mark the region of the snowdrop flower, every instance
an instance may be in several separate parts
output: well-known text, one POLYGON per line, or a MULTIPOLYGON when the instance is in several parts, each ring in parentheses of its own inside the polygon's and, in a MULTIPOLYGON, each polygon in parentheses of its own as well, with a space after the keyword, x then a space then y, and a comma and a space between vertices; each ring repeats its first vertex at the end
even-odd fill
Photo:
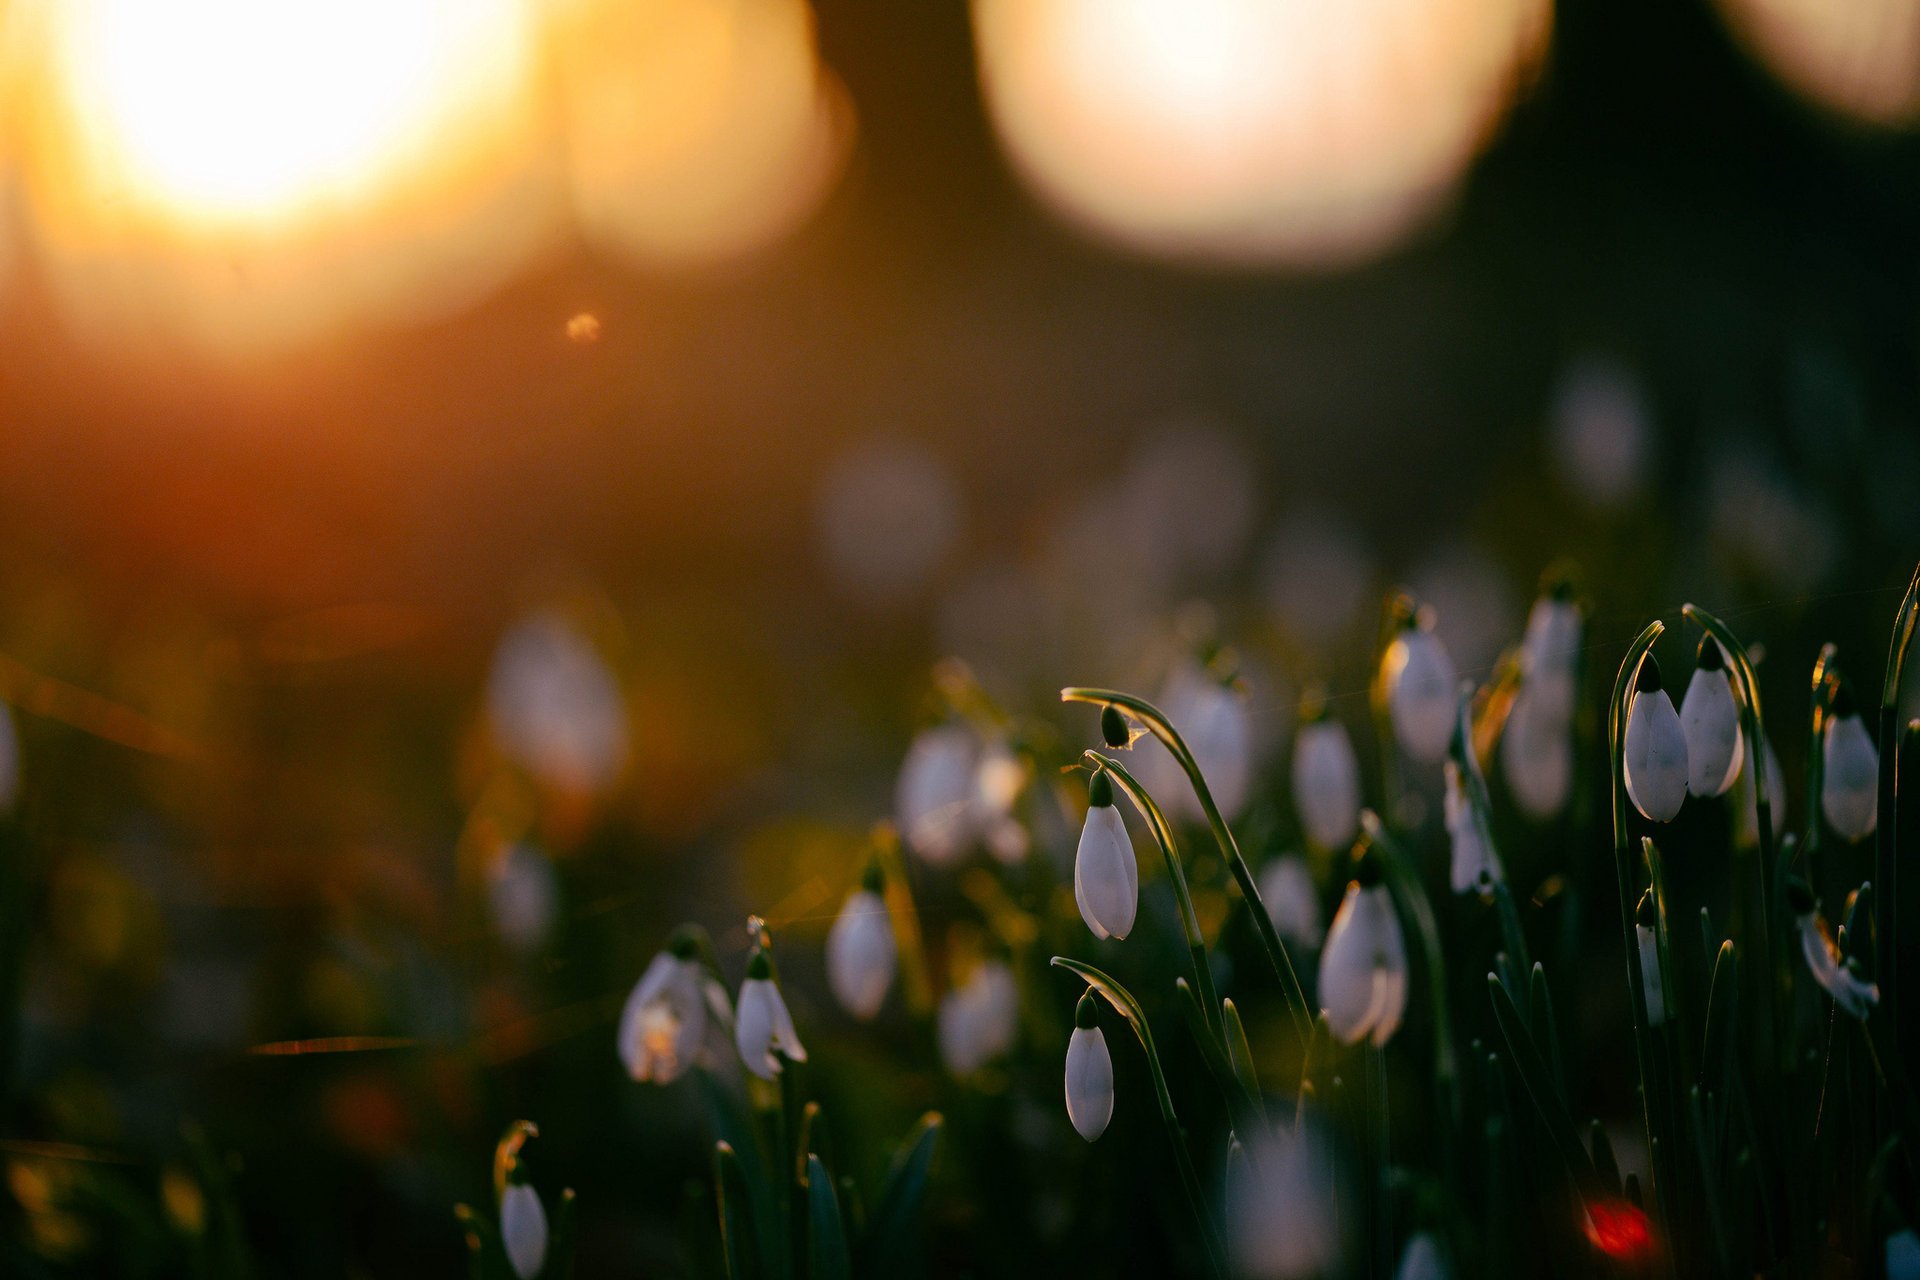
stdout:
POLYGON ((732 1018, 725 991, 698 959, 697 933, 684 929, 675 936, 668 950, 656 955, 628 997, 619 1022, 617 1048, 629 1075, 638 1082, 671 1083, 693 1064, 712 1066, 719 1062, 713 1041, 727 1033, 732 1018))
POLYGON ((948 866, 964 853, 975 836, 976 767, 979 747, 974 733, 961 723, 948 723, 923 730, 912 742, 896 784, 895 809, 900 831, 909 848, 932 866, 948 866))
POLYGON ((1665 1023, 1666 1005, 1658 945, 1657 912, 1650 888, 1641 898, 1636 909, 1635 922, 1636 942, 1640 960, 1643 992, 1649 1026, 1657 1027, 1665 1023))
POLYGON ((548 1245, 548 1224, 542 1203, 536 1191, 525 1180, 524 1168, 516 1158, 508 1172, 500 1202, 499 1225, 501 1240, 513 1270, 520 1280, 533 1280, 543 1269, 548 1245))
POLYGON ((1015 752, 1003 741, 996 741, 982 749, 975 771, 975 825, 988 851, 1002 864, 1011 865, 1023 861, 1029 849, 1028 829, 1015 817, 1015 807, 1027 780, 1027 769, 1015 752))
POLYGON ((1878 755, 1855 704, 1851 688, 1843 683, 1831 706, 1822 744, 1823 772, 1820 803, 1830 828, 1850 842, 1860 842, 1875 832, 1877 822, 1878 755))
POLYGON ((1418 1232, 1408 1240, 1395 1271, 1393 1280, 1447 1280, 1451 1274, 1436 1238, 1428 1232, 1418 1232))
POLYGON ((1577 670, 1582 634, 1582 617, 1569 580, 1558 576, 1532 604, 1521 645, 1522 687, 1530 692, 1540 714, 1570 722, 1575 711, 1577 670))
POLYGON ((1625 736, 1624 771, 1627 791, 1636 808, 1649 820, 1668 822, 1680 811, 1687 791, 1687 741, 1677 713, 1662 685, 1657 661, 1650 652, 1644 658, 1636 677, 1636 688, 1629 705, 1625 736))
POLYGON ((10 706, 0 701, 0 815, 10 811, 16 802, 19 788, 20 758, 18 738, 10 706))
POLYGON ((1476 892, 1484 896, 1490 895, 1495 884, 1504 878, 1489 837, 1471 801, 1463 771, 1451 758, 1444 764, 1444 820, 1451 844, 1450 882, 1454 893, 1476 892))
POLYGON ((1366 1039, 1383 1047, 1396 1031, 1405 1010, 1408 977, 1406 956, 1400 924, 1374 854, 1362 855, 1329 930, 1319 964, 1318 989, 1322 1008, 1336 1037, 1348 1045, 1366 1039))
POLYGON ((547 938, 553 926, 557 908, 558 888, 552 864, 537 850, 521 842, 508 847, 495 862, 489 876, 488 896, 495 929, 511 949, 524 954, 537 950, 547 938))
POLYGON ((1083 919, 1097 938, 1124 939, 1133 927, 1138 907, 1138 870, 1131 841, 1113 798, 1112 784, 1104 769, 1094 774, 1089 786, 1089 806, 1075 858, 1074 879, 1075 898, 1083 919))
POLYGON ((937 1033, 941 1055, 949 1071, 956 1076, 968 1075, 1011 1049, 1017 1029, 1018 991, 1012 971, 1002 960, 988 960, 979 965, 964 983, 949 991, 943 998, 937 1016, 937 1033))
POLYGON ((1857 963, 1843 957, 1816 905, 1808 887, 1796 878, 1787 884, 1788 901, 1795 918, 1803 955, 1814 978, 1842 1010, 1855 1019, 1864 1021, 1879 1002, 1878 984, 1859 977, 1857 963))
POLYGON ((869 866, 859 889, 849 895, 828 936, 826 954, 829 983, 842 1006, 857 1019, 868 1020, 877 1015, 893 978, 897 959, 896 943, 883 896, 884 881, 878 866, 869 866))
POLYGON ((1262 901, 1277 931, 1287 942, 1309 949, 1318 949, 1324 936, 1319 897, 1310 871, 1304 859, 1296 855, 1288 855, 1273 860, 1263 869, 1258 886, 1262 901))
POLYGON ((1093 1142, 1101 1136, 1110 1120, 1114 1104, 1114 1078, 1112 1060, 1102 1031, 1097 1024, 1097 999, 1090 990, 1081 996, 1076 1012, 1076 1026, 1070 1038, 1065 1064, 1065 1100, 1069 1116, 1075 1128, 1086 1141, 1093 1142))
MULTIPOLYGON (((1746 761, 1737 779, 1737 819, 1736 838, 1742 847, 1754 847, 1758 842, 1758 798, 1753 784, 1752 744, 1745 744, 1746 761)), ((1785 833, 1787 802, 1784 776, 1776 753, 1763 734, 1763 743, 1766 785, 1771 817, 1772 838, 1778 841, 1785 833)))
POLYGON ((615 676, 590 642, 557 612, 541 612, 515 625, 500 639, 488 684, 488 704, 494 735, 502 751, 546 784, 570 792, 595 792, 611 783, 627 761, 628 743, 624 701, 615 676))
MULTIPOLYGON (((1230 822, 1242 813, 1250 795, 1254 761, 1253 730, 1244 700, 1232 687, 1195 662, 1185 662, 1174 671, 1163 690, 1158 706, 1189 749, 1222 816, 1230 822)), ((1156 741, 1141 758, 1141 780, 1169 817, 1201 822, 1205 817, 1186 775, 1163 744, 1156 741)))
POLYGON ((1732 785, 1744 760, 1740 714, 1721 648, 1711 635, 1702 638, 1695 669, 1683 698, 1680 715, 1687 760, 1687 789, 1690 794, 1705 797, 1722 796, 1732 785))
POLYGON ((1906 1229, 1889 1235, 1885 1241, 1885 1273, 1888 1280, 1920 1280, 1920 1239, 1912 1229, 1906 1229))
POLYGON ((1297 734, 1292 766, 1292 793, 1308 841, 1321 850, 1341 849, 1351 842, 1357 832, 1360 803, 1360 771, 1354 748, 1345 727, 1326 714, 1324 703, 1297 734))
POLYGON ((1561 812, 1570 794, 1573 774, 1572 719, 1550 706, 1548 697, 1530 685, 1522 684, 1507 718, 1500 739, 1501 773, 1517 806, 1535 821, 1549 820, 1561 812))
POLYGON ((1457 676, 1445 647, 1432 629, 1430 614, 1422 610, 1422 616, 1411 617, 1383 654, 1382 669, 1395 736, 1403 750, 1415 761, 1427 764, 1438 763, 1446 752, 1455 728, 1457 676))
POLYGON ((1310 1124, 1297 1133, 1284 1127, 1250 1136, 1248 1149, 1229 1158, 1226 1185, 1227 1226, 1234 1274, 1260 1280, 1300 1280, 1325 1274, 1335 1263, 1340 1253, 1335 1203, 1335 1167, 1317 1130, 1310 1124))
POLYGON ((755 947, 748 964, 747 976, 739 994, 735 1025, 736 1043, 743 1062, 750 1071, 766 1080, 774 1080, 780 1073, 783 1065, 776 1053, 794 1061, 806 1061, 807 1054, 798 1037, 789 1011, 773 977, 772 963, 764 947, 755 947))

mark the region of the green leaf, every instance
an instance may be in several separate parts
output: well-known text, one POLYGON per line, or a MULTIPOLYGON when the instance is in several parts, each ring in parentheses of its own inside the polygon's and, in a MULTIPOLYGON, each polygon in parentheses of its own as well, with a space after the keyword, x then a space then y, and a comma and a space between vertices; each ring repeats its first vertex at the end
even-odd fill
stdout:
POLYGON ((845 1232, 831 1177, 819 1156, 810 1154, 807 1158, 808 1248, 808 1273, 812 1280, 847 1280, 852 1271, 845 1232))
POLYGON ((1258 1103, 1261 1096, 1249 1041, 1240 1015, 1233 1001, 1229 998, 1223 1001, 1223 1023, 1226 1035, 1226 1044, 1229 1062, 1234 1074, 1249 1097, 1258 1103))
POLYGON ((715 1181, 721 1233, 727 1274, 731 1280, 751 1280, 762 1273, 756 1241, 753 1206, 742 1162, 732 1146, 723 1140, 715 1143, 715 1181))
POLYGON ((1563 1097, 1566 1090, 1566 1074, 1559 1043, 1556 1018, 1543 965, 1537 962, 1532 965, 1529 987, 1529 1012, 1531 1033, 1537 1042, 1544 1042, 1546 1046, 1546 1057, 1552 1068, 1555 1083, 1563 1097))
POLYGON ((1723 1106, 1726 1101, 1727 1076, 1731 1069, 1735 1014, 1738 1006, 1739 970, 1738 954, 1732 939, 1722 941, 1712 972, 1700 1067, 1699 1082, 1704 1091, 1723 1106))
POLYGON ((922 1274, 924 1268, 919 1223, 937 1139, 944 1121, 937 1111, 925 1114, 896 1155, 884 1192, 872 1216, 860 1249, 860 1273, 866 1277, 888 1278, 922 1274))
POLYGON ((1566 1164, 1569 1173, 1584 1197, 1592 1200, 1603 1190, 1586 1148, 1581 1144, 1566 1105, 1553 1083, 1551 1074, 1511 997, 1496 975, 1489 973, 1488 983, 1496 1020, 1509 1048, 1513 1065, 1531 1097, 1547 1131, 1566 1164))

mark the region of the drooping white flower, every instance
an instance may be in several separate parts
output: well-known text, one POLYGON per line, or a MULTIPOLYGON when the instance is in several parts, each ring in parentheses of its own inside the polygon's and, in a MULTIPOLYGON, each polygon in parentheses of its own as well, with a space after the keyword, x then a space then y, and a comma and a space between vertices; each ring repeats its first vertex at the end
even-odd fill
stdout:
POLYGON ((1676 711, 1662 684, 1657 662, 1651 653, 1645 655, 1636 678, 1636 689, 1630 701, 1625 734, 1624 772, 1627 792, 1637 809, 1651 821, 1667 822, 1678 814, 1687 791, 1687 742, 1676 711))
POLYGON ((1658 1027, 1664 1023, 1666 1016, 1665 986, 1659 955, 1657 928, 1657 910, 1650 890, 1642 896, 1636 911, 1635 933, 1641 968, 1642 988, 1649 1026, 1658 1027))
POLYGON ((1494 884, 1503 879, 1503 873, 1484 824, 1471 801, 1463 771, 1453 759, 1444 764, 1444 821, 1451 845, 1450 883, 1454 893, 1476 892, 1484 896, 1492 893, 1494 884))
POLYGON ((700 962, 694 935, 684 931, 675 937, 670 949, 655 956, 627 998, 617 1030, 617 1050, 630 1076, 638 1082, 671 1083, 694 1064, 717 1066, 716 1040, 724 1040, 732 1018, 725 990, 700 962))
POLYGON ((1418 1232, 1409 1238, 1394 1273, 1394 1280, 1448 1280, 1452 1273, 1436 1238, 1428 1232, 1418 1232))
POLYGON ((1542 692, 1523 682, 1505 722, 1500 739, 1501 773, 1517 806, 1532 819, 1543 822, 1561 813, 1570 794, 1573 774, 1572 720, 1569 714, 1562 714, 1542 692))
POLYGON ((1309 949, 1318 949, 1324 937, 1320 900, 1310 869, 1304 859, 1296 855, 1287 855, 1272 860, 1263 868, 1258 886, 1262 901, 1276 930, 1287 943, 1309 949))
POLYGON ((798 1037, 792 1018, 773 976, 771 962, 763 949, 756 947, 750 958, 746 979, 742 984, 736 1011, 736 1043, 745 1067, 763 1079, 772 1080, 780 1074, 782 1067, 778 1053, 794 1061, 806 1061, 807 1054, 798 1037))
POLYGON ((1283 1126, 1250 1135, 1246 1149, 1229 1157, 1226 1182, 1227 1229, 1234 1274, 1254 1280, 1302 1280, 1327 1274, 1340 1254, 1335 1188, 1337 1168, 1323 1138, 1311 1120, 1300 1132, 1283 1126))
POLYGON ((1798 880, 1789 880, 1787 890, 1789 905, 1795 917, 1802 952, 1812 976, 1843 1011, 1855 1019, 1865 1020, 1880 999, 1877 984, 1860 977, 1854 964, 1843 957, 1807 886, 1798 880))
POLYGON ((499 1222, 501 1241, 510 1263, 519 1280, 533 1280, 543 1269, 548 1245, 548 1224, 542 1203, 536 1191, 523 1180, 523 1176, 517 1163, 508 1176, 508 1182, 501 1195, 499 1222))
POLYGON ((613 781, 627 760, 628 743, 625 705, 616 677, 592 644, 559 613, 543 611, 515 625, 499 640, 488 685, 488 707, 494 735, 502 751, 547 785, 571 792, 598 792, 613 781))
POLYGON ((988 960, 978 965, 966 981, 950 990, 942 999, 937 1016, 937 1034, 942 1057, 949 1071, 956 1076, 968 1075, 1011 1049, 1018 1026, 1018 988, 1011 969, 1001 960, 988 960))
POLYGON ((856 1018, 867 1021, 878 1013, 894 976, 898 951, 883 894, 884 883, 877 867, 870 867, 860 888, 849 895, 828 936, 826 954, 829 983, 841 1005, 856 1018))
MULTIPOLYGON (((1222 816, 1230 821, 1241 815, 1249 798, 1254 768, 1254 734, 1243 696, 1196 662, 1185 662, 1176 667, 1162 691, 1158 706, 1192 755, 1222 816)), ((1205 816, 1188 778, 1165 746, 1157 740, 1142 744, 1138 776, 1167 816, 1199 822, 1205 816)))
POLYGON ((1576 685, 1582 634, 1582 614, 1569 581, 1558 577, 1532 604, 1521 644, 1521 671, 1524 688, 1530 690, 1540 712, 1569 722, 1574 714, 1577 695, 1576 685))
POLYGON ((914 738, 901 769, 895 790, 895 812, 901 835, 908 848, 932 866, 948 866, 965 852, 976 836, 976 767, 979 751, 978 739, 966 725, 955 722, 924 729, 914 738))
POLYGON ((19 797, 20 755, 18 737, 11 709, 5 702, 0 702, 0 815, 10 811, 19 797))
POLYGON ((1322 851, 1344 848, 1357 834, 1361 796, 1360 769, 1353 745, 1345 727, 1323 712, 1298 730, 1292 764, 1292 793, 1307 840, 1322 851))
POLYGON ((1445 754, 1455 728, 1457 674, 1445 647, 1432 629, 1430 615, 1410 619, 1386 649, 1382 663, 1390 715, 1397 741, 1411 759, 1428 764, 1438 763, 1445 754))
POLYGON ((1820 802, 1829 827, 1850 842, 1858 842, 1873 834, 1877 826, 1879 756, 1857 710, 1850 690, 1844 685, 1834 701, 1825 729, 1822 747, 1823 772, 1820 802))
POLYGON ((1686 746, 1688 770, 1687 788, 1690 794, 1705 797, 1721 796, 1732 786, 1744 761, 1743 740, 1739 708, 1720 647, 1710 635, 1702 638, 1698 659, 1680 708, 1680 719, 1686 746))
POLYGON ((975 770, 975 822, 981 841, 997 861, 1009 866, 1026 858, 1030 843, 1027 828, 1015 816, 1015 807, 1027 780, 1027 767, 1005 741, 994 741, 982 748, 975 770))
POLYGON ((1920 1239, 1912 1229, 1904 1229, 1887 1236, 1884 1247, 1885 1261, 1885 1274, 1888 1280, 1920 1280, 1920 1239))
POLYGON ((1332 923, 1319 962, 1318 993, 1334 1036, 1349 1045, 1365 1039, 1383 1047, 1399 1027, 1407 999, 1408 966, 1400 924, 1372 853, 1361 858, 1332 923))
POLYGON ((1091 991, 1083 994, 1076 1010, 1076 1026, 1070 1038, 1065 1065, 1065 1100, 1069 1116, 1075 1128, 1086 1141, 1093 1142, 1102 1135, 1111 1117, 1114 1104, 1114 1077, 1112 1060, 1102 1030, 1097 1024, 1097 1001, 1091 991))
MULTIPOLYGON (((1754 772, 1752 743, 1744 744, 1745 764, 1736 780, 1737 814, 1736 838, 1740 846, 1750 848, 1758 843, 1758 798, 1753 784, 1754 772)), ((1787 799, 1784 775, 1777 755, 1769 741, 1763 741, 1766 785, 1771 818, 1770 823, 1772 839, 1778 841, 1786 830, 1787 799)))
POLYGON ((496 859, 489 875, 488 898, 495 929, 512 950, 525 954, 536 950, 547 940, 557 912, 558 886, 551 862, 536 849, 523 843, 515 843, 496 859))
POLYGON ((1097 938, 1124 939, 1133 927, 1138 907, 1138 871, 1132 844, 1113 798, 1111 782, 1104 770, 1095 774, 1089 785, 1090 803, 1075 858, 1074 885, 1076 902, 1084 921, 1097 938))

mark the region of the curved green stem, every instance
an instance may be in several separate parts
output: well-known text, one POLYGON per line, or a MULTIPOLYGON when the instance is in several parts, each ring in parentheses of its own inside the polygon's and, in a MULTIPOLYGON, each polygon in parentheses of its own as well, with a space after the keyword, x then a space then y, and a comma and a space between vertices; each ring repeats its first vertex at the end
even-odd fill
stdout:
POLYGON ((1213 1272, 1218 1276, 1226 1273, 1223 1252, 1206 1209, 1206 1202, 1192 1164, 1145 1014, 1138 1002, 1121 984, 1095 967, 1066 957, 1054 956, 1050 964, 1073 972, 1101 994, 1131 1026, 1146 1056, 1161 1115, 1175 1153, 1176 1161, 1213 1272))
POLYGON ((1881 966, 1883 1006, 1891 1024, 1897 1026, 1899 1010, 1897 928, 1897 823, 1896 780, 1900 740, 1897 727, 1898 707, 1906 655, 1911 646, 1920 616, 1920 567, 1916 569, 1895 617, 1879 714, 1879 792, 1875 879, 1879 894, 1876 924, 1880 954, 1888 958, 1881 966))
POLYGON ((1137 781, 1115 761, 1089 750, 1082 758, 1097 771, 1105 770, 1137 806, 1164 858, 1179 904, 1208 1032, 1216 1041, 1221 1040, 1218 1018, 1219 1003, 1204 938, 1170 825, 1153 799, 1137 781))
POLYGON ((1244 858, 1231 831, 1218 810, 1195 759, 1164 714, 1147 701, 1119 691, 1095 688, 1069 687, 1061 690, 1062 701, 1114 706, 1140 720, 1165 745, 1188 776, 1218 846, 1250 908, 1250 912, 1288 1004, 1296 1030, 1303 1044, 1309 1034, 1313 1015, 1289 955, 1261 899, 1254 876, 1244 858))

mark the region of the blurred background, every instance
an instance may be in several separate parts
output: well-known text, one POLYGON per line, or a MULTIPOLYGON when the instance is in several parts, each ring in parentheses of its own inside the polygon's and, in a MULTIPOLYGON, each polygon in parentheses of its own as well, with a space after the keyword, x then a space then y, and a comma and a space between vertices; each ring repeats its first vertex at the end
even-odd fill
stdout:
MULTIPOLYGON (((867 0, 179 0, 0 0, 0 698, 14 707, 0 774, 18 773, 11 855, 25 914, 11 921, 21 1012, 3 1142, 22 1266, 132 1275, 143 1265, 97 1224, 156 1192, 177 1225, 195 1126, 221 1154, 268 1274, 451 1274, 464 1264, 452 1201, 485 1198, 489 1147, 507 1119, 537 1118, 536 1181, 580 1187, 589 1274, 702 1274, 704 1132, 681 1098, 625 1081, 611 1043, 619 1001, 677 919, 705 922, 737 980, 749 909, 771 920, 827 1101, 877 1154, 929 1105, 955 1113, 956 1147, 937 1237, 954 1273, 1064 1256, 1084 1209, 1062 1203, 1088 1157, 1059 1140, 1057 1057, 959 1091, 915 1023, 858 1031, 825 999, 817 951, 950 655, 1005 707, 1091 743, 1091 720, 1051 705, 1062 683, 1158 684, 1198 605, 1241 652, 1266 772, 1280 778, 1297 705, 1316 682, 1360 737, 1382 592, 1400 583, 1431 604, 1460 671, 1483 678, 1520 630, 1542 568, 1577 563, 1599 679, 1645 620, 1697 599, 1762 646, 1788 716, 1823 640, 1871 698, 1892 612, 1920 541, 1920 2, 1795 0, 994 0, 912 7, 867 0), (1004 1241, 982 1239, 995 1206, 962 1177, 998 1160, 1025 1170, 1004 1241), (69 1212, 80 1182, 110 1208, 69 1212)), ((920 889, 936 954, 983 916, 980 894, 938 875, 920 889)), ((1786 717, 1772 735, 1796 789, 1805 724, 1786 717)), ((1032 857, 1070 857, 1072 833, 1034 824, 1032 857)), ((1144 1108, 1113 1135, 1158 1155, 1144 1108)))

